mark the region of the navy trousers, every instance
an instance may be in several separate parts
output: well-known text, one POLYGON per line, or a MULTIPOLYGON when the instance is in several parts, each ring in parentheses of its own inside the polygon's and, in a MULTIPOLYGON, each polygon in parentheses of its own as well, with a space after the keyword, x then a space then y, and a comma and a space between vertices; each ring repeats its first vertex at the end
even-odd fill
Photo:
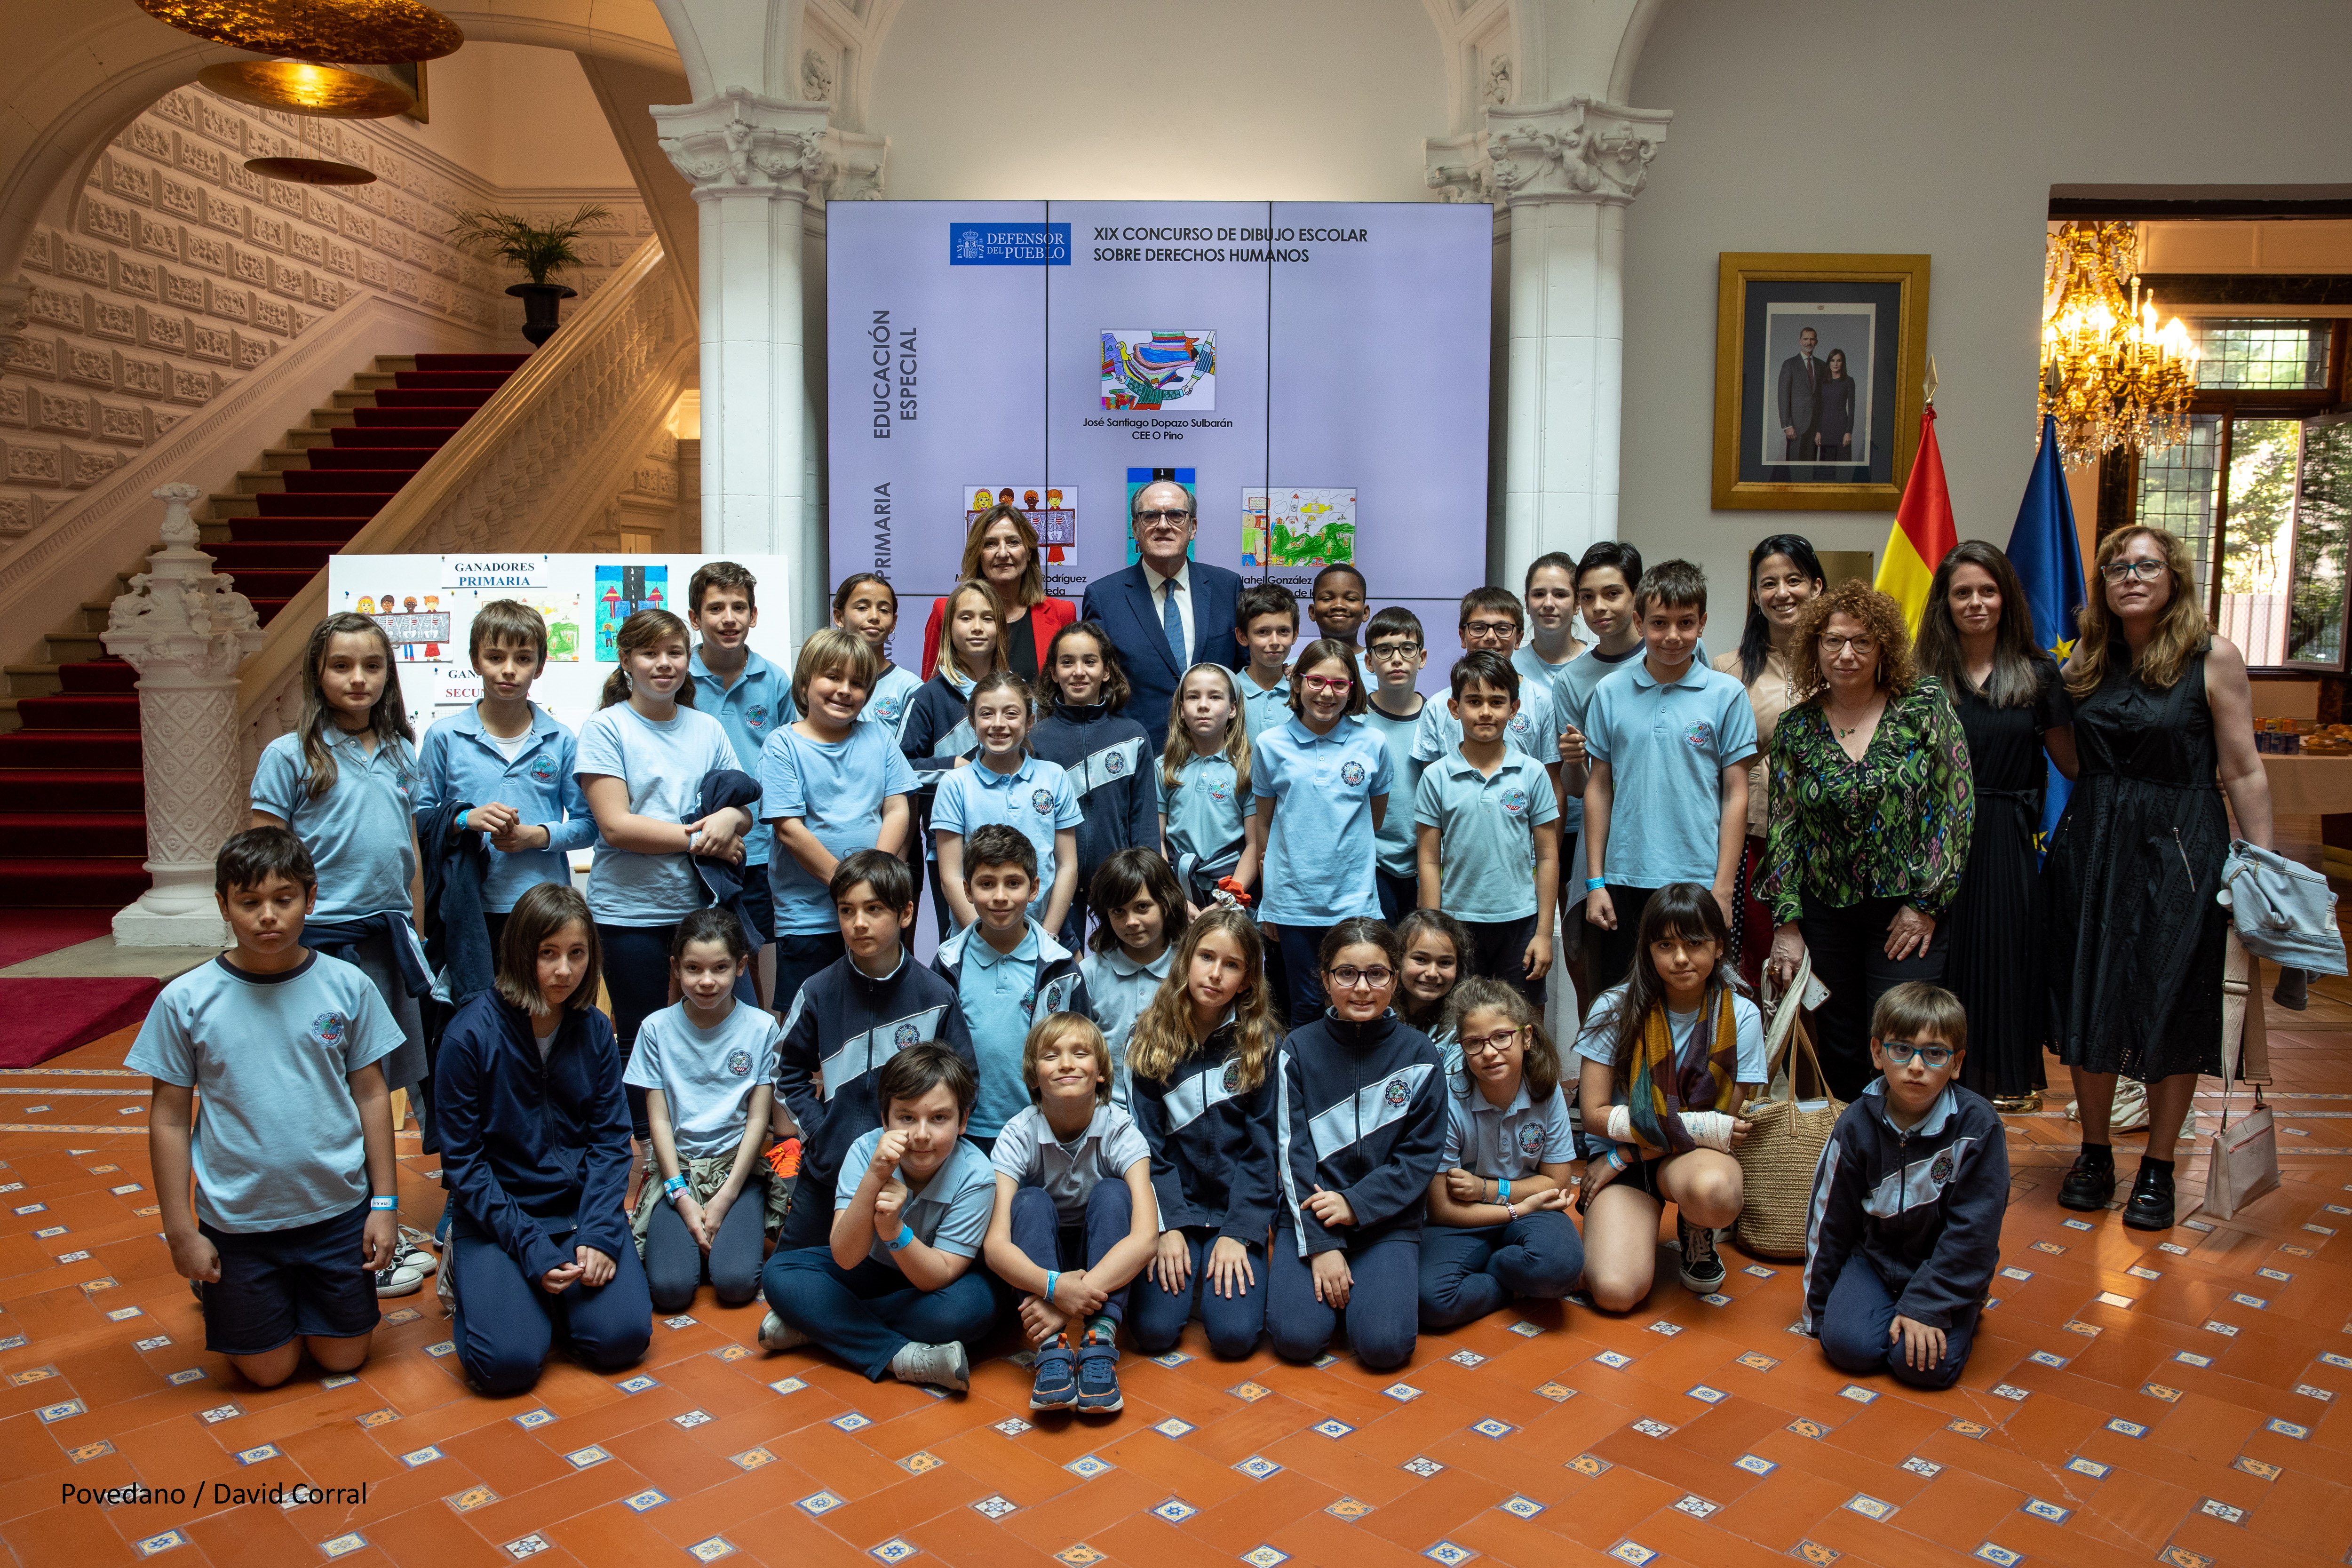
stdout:
POLYGON ((1583 1269, 1583 1248, 1574 1224, 1565 1213, 1542 1210, 1503 1225, 1473 1228, 1425 1226, 1421 1239, 1419 1316, 1422 1328, 1438 1331, 1467 1323, 1506 1307, 1515 1296, 1558 1300, 1572 1290, 1583 1269))
POLYGON ((1317 1300, 1309 1259, 1298 1255, 1297 1234, 1285 1226, 1275 1230, 1269 1259, 1268 1326, 1276 1352, 1288 1362, 1313 1362, 1333 1342, 1344 1316, 1346 1336, 1358 1357, 1369 1367, 1384 1371, 1409 1362, 1416 1342, 1420 1240, 1416 1235, 1389 1236, 1368 1246, 1357 1245, 1346 1249, 1353 1283, 1344 1312, 1317 1300))
MULTIPOLYGON (((1092 1268, 1131 1231, 1131 1197, 1124 1181, 1100 1180, 1088 1197, 1082 1224, 1063 1226, 1053 1197, 1041 1187, 1026 1186, 1015 1190, 1010 1214, 1011 1240, 1035 1266, 1051 1270, 1092 1268)), ((1100 1312, 1116 1323, 1123 1320, 1132 1280, 1108 1295, 1100 1312)), ((1073 1325, 1073 1338, 1085 1325, 1073 1325)))
POLYGON ((826 1247, 777 1250, 770 1259, 761 1281, 768 1304, 784 1321, 874 1382, 883 1380, 898 1351, 908 1343, 941 1344, 960 1341, 974 1350, 992 1331, 999 1309, 995 1284, 977 1259, 961 1276, 940 1289, 927 1292, 913 1287, 898 1268, 866 1258, 851 1269, 840 1268, 826 1247))
POLYGON ((621 1247, 614 1278, 601 1288, 577 1282, 553 1297, 493 1239, 458 1233, 452 1236, 445 1266, 453 1269, 456 1303, 450 1319, 461 1365, 481 1393, 496 1395, 521 1393, 533 1386, 559 1331, 577 1354, 598 1371, 615 1371, 641 1359, 650 1340, 651 1304, 645 1273, 634 1245, 621 1247))
POLYGON ((1269 1268, 1262 1248, 1252 1245, 1247 1249, 1256 1282, 1230 1299, 1220 1294, 1202 1271, 1219 1234, 1213 1226, 1189 1226, 1181 1232, 1188 1248, 1192 1273, 1183 1289, 1172 1293, 1162 1289, 1150 1269, 1139 1276, 1130 1288, 1129 1328, 1134 1346, 1144 1354, 1160 1354, 1173 1348, 1195 1310, 1203 1321, 1213 1351, 1220 1357, 1237 1360, 1252 1353, 1265 1321, 1269 1268))
MULTIPOLYGON (((647 927, 622 926, 600 922, 596 928, 603 958, 603 976, 613 1007, 613 1022, 621 1057, 625 1066, 643 1019, 669 1005, 669 953, 677 924, 647 927)), ((633 1137, 644 1144, 650 1140, 645 1089, 633 1085, 625 1086, 630 1110, 633 1137)), ((731 989, 737 1002, 755 1007, 759 1005, 749 965, 731 989)))
POLYGON ((1286 984, 1287 998, 1276 997, 1276 1006, 1286 1005, 1288 1021, 1294 1026, 1312 1022, 1322 1016, 1328 1001, 1322 982, 1318 949, 1329 928, 1278 924, 1280 953, 1286 984))
POLYGON ((724 1215, 709 1255, 702 1253, 673 1204, 664 1200, 654 1209, 643 1261, 653 1307, 666 1314, 688 1310, 706 1269, 720 1304, 739 1307, 758 1294, 761 1272, 766 1199, 761 1167, 755 1167, 754 1174, 724 1215))
POLYGON ((1935 1366, 1922 1370, 1909 1366, 1902 1357, 1900 1340, 1889 1341, 1889 1331, 1895 1314, 1895 1300, 1865 1258, 1850 1256, 1832 1289, 1822 1321, 1816 1327, 1826 1358, 1842 1371, 1858 1373, 1886 1372, 1906 1385, 1936 1391, 1952 1386, 1964 1370, 1979 1313, 1972 1310, 1959 1315, 1948 1330, 1945 1357, 1935 1366))

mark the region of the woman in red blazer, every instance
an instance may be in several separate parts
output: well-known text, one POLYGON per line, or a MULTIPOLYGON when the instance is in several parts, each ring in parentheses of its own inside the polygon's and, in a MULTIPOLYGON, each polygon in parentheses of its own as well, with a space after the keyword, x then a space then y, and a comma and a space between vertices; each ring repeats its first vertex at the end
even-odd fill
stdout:
MULTIPOLYGON (((956 580, 982 579, 990 584, 1007 610, 1005 643, 1008 666, 1034 685, 1039 679, 1040 667, 1055 635, 1076 618, 1076 606, 1069 601, 1047 597, 1038 536, 1022 510, 1009 504, 998 504, 980 516, 970 530, 956 580)), ((935 598, 924 631, 921 671, 926 680, 935 672, 946 599, 935 598)))

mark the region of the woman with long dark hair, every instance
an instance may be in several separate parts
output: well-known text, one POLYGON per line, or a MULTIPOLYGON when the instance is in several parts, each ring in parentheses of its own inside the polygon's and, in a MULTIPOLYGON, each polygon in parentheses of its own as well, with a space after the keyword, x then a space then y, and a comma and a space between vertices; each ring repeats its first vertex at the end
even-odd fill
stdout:
POLYGON ((1750 987, 1757 985, 1771 931, 1771 914, 1749 891, 1763 856, 1768 822, 1772 734, 1780 717, 1795 700, 1789 653, 1793 628, 1803 605, 1826 588, 1825 575, 1811 543, 1801 535, 1780 532, 1759 541, 1750 552, 1748 609, 1738 648, 1716 658, 1713 668, 1737 676, 1746 689, 1756 721, 1758 751, 1750 767, 1746 846, 1737 869, 1730 934, 1732 961, 1750 987))
MULTIPOLYGON (((994 592, 1001 605, 1004 663, 1034 686, 1040 680, 1047 651, 1056 632, 1076 619, 1077 608, 1069 601, 1047 596, 1040 537, 1024 511, 1005 501, 984 510, 971 523, 956 575, 958 582, 985 581, 994 592)), ((949 600, 945 597, 934 600, 924 631, 922 674, 927 680, 935 672, 949 600)))
POLYGON ((2220 1073, 2227 912, 2214 900, 2232 830, 2221 796, 2226 793, 2238 837, 2267 848, 2273 826, 2267 779, 2252 742, 2250 685, 2241 650, 2211 630, 2198 594, 2194 563, 2183 542, 2164 529, 2131 526, 2100 542, 2093 595, 2081 611, 2080 637, 2063 670, 2081 769, 2066 810, 2053 835, 2044 873, 2053 1021, 2061 1059, 2072 1071, 2082 1126, 2083 1151, 2059 1190, 2061 1206, 2095 1211, 2110 1202, 2116 1179, 2108 1121, 2117 1075, 2148 1085, 2147 1143, 2122 1217, 2133 1229, 2168 1229, 2174 1221, 2173 1153, 2200 1073, 2220 1073))
POLYGON ((1958 1080, 2009 1112, 2036 1110, 2044 1081, 2042 1055, 2049 1032, 2036 845, 2045 785, 2044 747, 2071 777, 2074 764, 2069 703, 2054 660, 2034 643, 2032 614, 2017 573, 2004 553, 1986 542, 1970 540, 1954 548, 1937 568, 1920 626, 1917 651, 1919 668, 1945 686, 1966 736, 1975 799, 1975 823, 1960 890, 1947 918, 1951 935, 1943 983, 1959 997, 1969 1020, 1969 1043, 1958 1080))

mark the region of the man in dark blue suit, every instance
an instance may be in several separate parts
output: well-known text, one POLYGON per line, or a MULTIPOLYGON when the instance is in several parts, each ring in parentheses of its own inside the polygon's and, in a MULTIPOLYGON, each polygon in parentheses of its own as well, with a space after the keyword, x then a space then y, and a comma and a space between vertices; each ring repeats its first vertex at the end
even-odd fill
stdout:
POLYGON ((1126 712, 1147 729, 1155 760, 1164 748, 1169 710, 1183 669, 1203 660, 1239 669, 1245 650, 1234 633, 1242 583, 1238 574, 1187 557, 1198 524, 1194 499, 1173 477, 1160 477, 1136 492, 1131 506, 1131 526, 1140 558, 1138 563, 1090 583, 1085 593, 1080 617, 1104 626, 1119 657, 1133 692, 1126 712))

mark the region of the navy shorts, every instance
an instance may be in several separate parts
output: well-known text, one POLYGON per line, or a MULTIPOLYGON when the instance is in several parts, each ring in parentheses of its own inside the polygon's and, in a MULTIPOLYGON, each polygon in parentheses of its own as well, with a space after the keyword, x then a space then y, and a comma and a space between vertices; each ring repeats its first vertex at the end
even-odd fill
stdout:
POLYGON ((200 1221, 200 1232, 219 1252, 220 1279, 201 1285, 207 1351, 233 1356, 258 1355, 278 1349, 299 1335, 341 1339, 368 1334, 379 1324, 379 1310, 373 1277, 363 1264, 364 1230, 370 1210, 365 1197, 346 1213, 300 1226, 258 1232, 224 1232, 200 1221))
POLYGON ((768 866, 764 863, 759 866, 742 868, 742 903, 746 913, 759 928, 752 935, 757 944, 763 946, 775 940, 775 912, 768 866))

